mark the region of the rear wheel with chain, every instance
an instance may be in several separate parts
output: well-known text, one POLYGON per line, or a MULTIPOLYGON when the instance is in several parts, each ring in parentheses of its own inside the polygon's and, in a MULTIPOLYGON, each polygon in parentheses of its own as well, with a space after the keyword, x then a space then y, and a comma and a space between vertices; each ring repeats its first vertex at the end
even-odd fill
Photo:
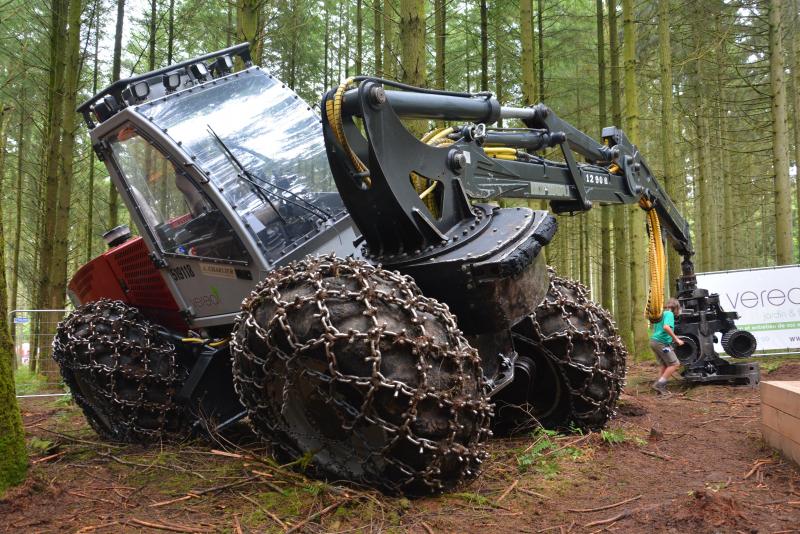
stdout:
POLYGON ((273 271, 244 302, 231 341, 235 385, 256 432, 289 458, 303 458, 313 471, 327 477, 348 479, 389 490, 415 494, 445 490, 475 476, 486 454, 483 443, 489 434, 490 406, 478 355, 462 336, 446 306, 423 296, 410 278, 357 260, 327 256, 307 259, 273 271))
POLYGON ((506 434, 529 430, 540 424, 549 428, 577 428, 591 430, 602 428, 612 416, 624 382, 627 353, 610 314, 600 306, 590 300, 586 287, 575 281, 560 277, 550 268, 550 287, 544 300, 532 314, 514 327, 512 334, 518 358, 515 368, 515 381, 506 389, 501 391, 495 399, 497 405, 496 428, 506 434))
POLYGON ((157 327, 144 318, 138 310, 122 302, 104 299, 81 306, 59 324, 54 341, 53 357, 59 364, 63 378, 75 401, 97 433, 106 439, 123 442, 154 442, 164 439, 180 439, 188 434, 192 420, 187 410, 175 399, 188 375, 188 366, 177 349, 157 327))

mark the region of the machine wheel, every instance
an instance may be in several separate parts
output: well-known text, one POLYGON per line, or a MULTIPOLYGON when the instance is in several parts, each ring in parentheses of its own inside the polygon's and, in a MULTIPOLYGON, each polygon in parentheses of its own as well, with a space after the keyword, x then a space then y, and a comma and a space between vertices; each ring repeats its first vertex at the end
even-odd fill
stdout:
POLYGON ((673 348, 677 357, 682 365, 686 366, 690 365, 696 361, 699 355, 699 345, 697 340, 695 337, 688 335, 680 335, 679 338, 684 341, 684 345, 674 345, 673 348))
POLYGON ((513 328, 514 347, 518 354, 514 382, 496 398, 497 408, 496 424, 498 431, 511 434, 528 430, 539 424, 549 428, 577 428, 591 430, 602 428, 612 416, 625 379, 627 353, 610 314, 604 309, 589 299, 587 289, 580 283, 558 276, 550 269, 550 286, 546 297, 533 314, 513 328))
POLYGON ((244 302, 233 331, 232 348, 235 386, 256 432, 289 458, 301 458, 317 475, 357 481, 395 492, 418 494, 445 490, 477 475, 484 457, 491 409, 478 355, 465 340, 446 306, 423 296, 411 278, 375 267, 362 261, 328 256, 306 259, 273 271, 244 302))
POLYGON ((59 324, 54 341, 53 357, 58 362, 64 380, 91 425, 100 436, 113 441, 146 443, 167 439, 178 439, 187 435, 192 419, 187 410, 175 400, 188 374, 188 367, 169 340, 135 308, 120 302, 106 299, 82 305, 59 324))
POLYGON ((733 329, 726 332, 722 335, 721 342, 724 351, 731 356, 737 358, 746 358, 752 356, 756 349, 757 345, 756 339, 749 331, 733 329))

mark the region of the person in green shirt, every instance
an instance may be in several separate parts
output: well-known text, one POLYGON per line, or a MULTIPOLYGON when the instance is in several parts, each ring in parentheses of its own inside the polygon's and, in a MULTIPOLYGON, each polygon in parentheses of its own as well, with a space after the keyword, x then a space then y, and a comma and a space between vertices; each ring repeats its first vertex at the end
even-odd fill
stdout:
POLYGON ((680 305, 677 299, 671 297, 665 305, 661 320, 653 325, 653 333, 650 339, 650 346, 661 366, 658 380, 652 384, 652 388, 661 396, 669 393, 666 386, 669 379, 673 373, 679 369, 680 365, 679 361, 672 346, 673 341, 679 346, 685 343, 674 333, 675 315, 680 313, 680 305))

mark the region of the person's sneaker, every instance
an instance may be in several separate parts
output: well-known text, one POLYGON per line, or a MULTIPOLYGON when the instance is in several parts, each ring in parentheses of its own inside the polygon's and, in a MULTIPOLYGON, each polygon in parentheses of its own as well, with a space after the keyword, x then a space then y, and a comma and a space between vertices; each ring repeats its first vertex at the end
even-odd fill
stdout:
POLYGON ((656 380, 651 386, 652 389, 656 391, 658 395, 669 395, 669 392, 667 388, 666 383, 660 383, 656 380))

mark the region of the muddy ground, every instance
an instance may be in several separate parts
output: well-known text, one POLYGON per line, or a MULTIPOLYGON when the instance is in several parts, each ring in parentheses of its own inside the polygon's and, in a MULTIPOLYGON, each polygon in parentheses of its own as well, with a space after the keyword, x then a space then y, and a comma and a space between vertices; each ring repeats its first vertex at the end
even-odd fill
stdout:
MULTIPOLYGON (((659 399, 649 389, 653 364, 641 364, 632 368, 618 415, 605 432, 586 435, 560 435, 541 432, 522 438, 491 441, 491 457, 482 476, 469 486, 447 495, 413 500, 386 496, 345 484, 319 482, 264 460, 264 451, 244 426, 218 442, 198 441, 187 444, 146 448, 102 444, 75 407, 60 399, 22 399, 22 407, 33 463, 28 482, 0 499, 0 532, 396 532, 567 533, 611 531, 622 532, 800 532, 800 470, 764 445, 759 429, 759 391, 745 387, 711 386, 688 388, 672 383, 673 396, 659 399)), ((764 380, 800 380, 800 361, 768 365, 764 380)))

